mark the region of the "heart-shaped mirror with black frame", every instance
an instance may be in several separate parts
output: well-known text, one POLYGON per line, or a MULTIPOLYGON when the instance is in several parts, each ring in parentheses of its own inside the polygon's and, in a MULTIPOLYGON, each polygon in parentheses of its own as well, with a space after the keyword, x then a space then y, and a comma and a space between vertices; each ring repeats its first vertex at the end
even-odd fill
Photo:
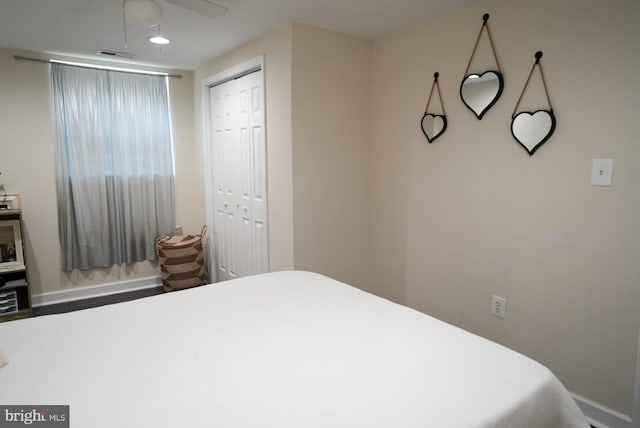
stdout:
POLYGON ((553 110, 540 61, 542 57, 542 52, 538 51, 535 55, 536 60, 530 72, 524 87, 512 114, 511 132, 516 141, 532 156, 551 136, 555 130, 556 126, 556 118, 553 110), (530 81, 536 65, 539 69, 549 109, 539 109, 533 112, 527 111, 522 111, 516 114, 518 108, 530 81))
POLYGON ((502 74, 498 71, 489 70, 481 74, 470 74, 464 78, 460 87, 460 94, 463 101, 466 106, 473 111, 478 119, 482 119, 484 115, 497 101, 503 92, 504 84, 502 74))
POLYGON ((429 143, 432 143, 433 141, 444 133, 447 127, 447 120, 445 115, 432 114, 425 112, 421 121, 421 128, 429 143))
POLYGON ((483 23, 475 44, 460 86, 460 95, 463 102, 475 115, 480 121, 487 112, 499 99, 504 89, 504 80, 500 68, 494 45, 488 25, 489 14, 483 14, 483 23), (482 35, 485 30, 486 30, 496 64, 496 70, 489 70, 479 73, 468 73, 482 35))
POLYGON ((429 143, 431 143, 445 132, 447 125, 447 120, 442 100, 438 82, 439 73, 437 71, 434 75, 434 79, 425 109, 421 122, 421 127, 422 131, 429 143), (434 91, 434 87, 437 91, 440 102, 442 114, 430 113, 429 111, 429 107, 434 91))
POLYGON ((537 149, 549 139, 555 130, 556 122, 555 116, 552 110, 546 110, 542 109, 534 112, 520 112, 512 119, 511 130, 512 134, 516 141, 525 148, 530 155, 533 155, 537 149))

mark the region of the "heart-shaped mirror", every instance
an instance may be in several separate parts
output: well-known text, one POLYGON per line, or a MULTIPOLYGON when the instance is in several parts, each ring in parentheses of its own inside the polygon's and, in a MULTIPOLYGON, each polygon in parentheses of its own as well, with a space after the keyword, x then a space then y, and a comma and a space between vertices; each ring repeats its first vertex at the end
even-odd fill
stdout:
POLYGON ((504 85, 502 74, 498 71, 487 71, 481 74, 470 74, 463 79, 460 89, 460 94, 463 101, 466 106, 473 111, 479 121, 484 115, 497 101, 502 93, 504 85))
POLYGON ((438 82, 439 74, 437 71, 434 75, 434 79, 429 96, 421 122, 421 128, 429 143, 432 143, 438 137, 443 134, 447 127, 447 120, 438 82), (429 106, 434 92, 437 92, 440 103, 442 114, 429 113, 429 106))
POLYGON ((425 112, 421 121, 421 128, 429 143, 431 143, 437 138, 444 133, 447 127, 447 123, 446 116, 428 113, 425 112))
POLYGON ((511 130, 513 136, 527 151, 531 156, 543 144, 548 140, 555 130, 556 123, 556 119, 552 110, 538 110, 533 113, 529 112, 522 112, 518 114, 512 119, 511 130))

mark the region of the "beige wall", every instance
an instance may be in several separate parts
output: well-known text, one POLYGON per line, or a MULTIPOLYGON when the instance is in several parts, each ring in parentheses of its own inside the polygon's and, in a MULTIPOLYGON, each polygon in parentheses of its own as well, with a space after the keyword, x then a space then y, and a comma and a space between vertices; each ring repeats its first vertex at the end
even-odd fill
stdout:
POLYGON ((370 66, 372 42, 368 40, 294 23, 293 44, 293 156, 295 269, 316 271, 360 287, 366 286, 368 254, 369 206, 369 130, 371 75, 370 66))
MULTIPOLYGON (((630 416, 640 322, 640 155, 638 109, 640 93, 637 77, 640 66, 640 3, 636 0, 571 0, 559 1, 491 0, 473 5, 446 17, 374 41, 371 132, 372 246, 372 288, 379 293, 522 352, 550 367, 571 390, 630 416), (558 124, 552 138, 530 158, 510 135, 510 117, 538 49, 544 52, 542 62, 558 124), (492 14, 489 23, 507 85, 502 97, 480 122, 459 100, 459 86, 485 12, 492 14), (435 72, 439 70, 442 93, 449 124, 446 134, 428 145, 418 125, 435 72), (616 159, 612 188, 590 186, 591 159, 599 157, 616 159), (489 315, 490 299, 494 293, 507 298, 506 319, 502 320, 489 315)), ((541 83, 533 81, 520 108, 544 107, 541 83)), ((478 65, 488 62, 479 52, 478 65)))
MULTIPOLYGON (((292 25, 282 29, 248 44, 208 63, 197 69, 194 75, 195 113, 199 159, 204 159, 202 108, 202 81, 216 74, 260 55, 264 55, 265 67, 264 73, 265 81, 267 165, 268 217, 269 226, 269 266, 271 271, 293 269, 293 178, 292 174, 291 67, 292 25)), ((204 177, 202 161, 198 161, 200 177, 204 177)))
MULTIPOLYGON (((146 262, 133 265, 68 273, 61 272, 57 220, 53 144, 49 91, 49 68, 46 64, 14 60, 13 55, 17 53, 32 57, 43 57, 36 53, 0 49, 0 126, 2 138, 0 138, 0 183, 4 183, 9 193, 20 193, 22 201, 28 266, 32 294, 39 294, 156 275, 160 274, 156 264, 146 262)), ((177 200, 179 207, 179 220, 187 231, 199 231, 204 221, 203 207, 198 190, 198 178, 190 166, 195 162, 193 129, 192 73, 188 71, 172 71, 183 75, 182 79, 170 79, 170 91, 173 126, 177 200)))

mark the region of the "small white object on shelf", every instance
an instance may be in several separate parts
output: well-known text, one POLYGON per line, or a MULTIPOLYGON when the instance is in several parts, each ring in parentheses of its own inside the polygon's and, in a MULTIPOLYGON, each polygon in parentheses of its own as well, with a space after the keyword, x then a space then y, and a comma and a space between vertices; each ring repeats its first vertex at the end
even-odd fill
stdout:
POLYGON ((0 191, 0 211, 19 211, 21 208, 19 195, 15 194, 4 194, 0 191))

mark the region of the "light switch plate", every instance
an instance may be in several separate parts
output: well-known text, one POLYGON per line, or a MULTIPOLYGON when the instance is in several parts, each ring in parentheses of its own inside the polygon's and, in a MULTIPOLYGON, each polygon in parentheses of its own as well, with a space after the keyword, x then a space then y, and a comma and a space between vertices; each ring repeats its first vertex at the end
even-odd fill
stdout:
POLYGON ((606 159, 594 158, 592 162, 591 181, 592 186, 612 186, 613 165, 614 159, 606 159))
POLYGON ((491 304, 491 314, 497 317, 504 319, 506 310, 506 299, 503 297, 495 295, 492 295, 491 304))

